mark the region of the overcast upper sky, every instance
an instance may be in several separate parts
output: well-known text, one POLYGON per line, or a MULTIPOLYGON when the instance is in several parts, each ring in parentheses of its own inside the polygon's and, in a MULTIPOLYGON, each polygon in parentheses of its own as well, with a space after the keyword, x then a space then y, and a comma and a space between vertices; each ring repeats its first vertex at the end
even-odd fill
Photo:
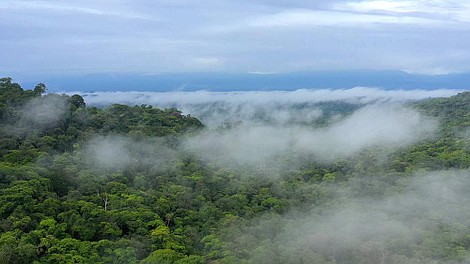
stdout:
POLYGON ((57 0, 39 1, 17 0, 0 0, 0 75, 33 74, 122 73, 143 73, 219 71, 228 72, 256 72, 260 73, 347 69, 394 69, 412 72, 437 74, 453 72, 470 72, 470 0, 371 0, 360 1, 356 0, 205 0, 57 0))

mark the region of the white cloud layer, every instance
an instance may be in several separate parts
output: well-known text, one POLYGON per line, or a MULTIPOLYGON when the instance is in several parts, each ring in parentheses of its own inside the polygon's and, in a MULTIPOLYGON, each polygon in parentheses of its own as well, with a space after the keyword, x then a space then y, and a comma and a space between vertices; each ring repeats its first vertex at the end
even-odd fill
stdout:
MULTIPOLYGON (((87 104, 92 105, 104 106, 116 103, 131 105, 140 105, 145 104, 164 108, 175 107, 184 112, 198 118, 207 126, 213 128, 225 123, 232 124, 240 120, 246 125, 257 124, 262 119, 269 120, 270 124, 285 125, 289 123, 311 123, 322 116, 322 110, 315 103, 341 101, 353 104, 363 104, 375 102, 403 102, 409 100, 415 100, 433 97, 446 97, 457 94, 460 90, 384 90, 375 88, 357 87, 350 89, 339 89, 335 90, 327 89, 310 90, 306 89, 291 91, 260 91, 238 92, 211 92, 207 91, 185 92, 103 92, 81 93, 87 104)), ((73 94, 78 92, 67 92, 73 94)))
MULTIPOLYGON (((175 106, 184 110, 185 106, 200 104, 222 102, 232 104, 243 104, 248 103, 252 104, 289 103, 312 103, 341 100, 356 103, 366 103, 376 101, 398 101, 415 100, 436 97, 447 97, 463 91, 461 90, 444 89, 428 90, 385 90, 377 88, 363 87, 356 87, 349 89, 302 89, 294 91, 258 91, 236 92, 216 92, 206 91, 184 92, 96 92, 89 93, 75 92, 66 92, 69 94, 79 93, 84 97, 87 104, 96 105, 108 105, 113 103, 117 103, 133 105, 148 104, 163 107, 175 106)), ((191 114, 196 114, 198 113, 187 112, 191 114)))

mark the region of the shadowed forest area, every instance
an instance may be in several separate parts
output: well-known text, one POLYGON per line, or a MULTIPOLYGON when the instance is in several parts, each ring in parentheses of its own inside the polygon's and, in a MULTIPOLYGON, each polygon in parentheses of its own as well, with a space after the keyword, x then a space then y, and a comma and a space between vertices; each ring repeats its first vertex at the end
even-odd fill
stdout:
MULTIPOLYGON (((46 93, 46 86, 40 83, 32 90, 26 90, 9 78, 0 78, 0 263, 270 263, 469 263, 470 254, 470 91, 450 97, 397 103, 377 102, 356 103, 337 101, 297 105, 292 116, 276 122, 265 112, 287 110, 265 108, 251 120, 240 120, 226 115, 228 122, 212 128, 175 108, 160 109, 150 105, 132 106, 117 104, 102 107, 88 106, 82 96, 46 93)), ((223 115, 223 107, 211 102, 204 112, 218 111, 223 115)))

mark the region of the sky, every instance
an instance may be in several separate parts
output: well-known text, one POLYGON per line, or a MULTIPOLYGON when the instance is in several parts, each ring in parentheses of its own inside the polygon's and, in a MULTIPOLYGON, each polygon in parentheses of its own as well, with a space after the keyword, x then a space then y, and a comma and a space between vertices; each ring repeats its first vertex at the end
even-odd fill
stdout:
POLYGON ((0 74, 11 76, 31 74, 62 75, 105 73, 129 73, 150 74, 188 72, 218 72, 271 73, 328 70, 370 69, 375 70, 400 70, 413 73, 440 74, 470 72, 470 0, 396 0, 335 0, 327 1, 287 0, 270 1, 266 0, 102 0, 61 0, 38 1, 24 0, 1 0, 0 5, 0 74))

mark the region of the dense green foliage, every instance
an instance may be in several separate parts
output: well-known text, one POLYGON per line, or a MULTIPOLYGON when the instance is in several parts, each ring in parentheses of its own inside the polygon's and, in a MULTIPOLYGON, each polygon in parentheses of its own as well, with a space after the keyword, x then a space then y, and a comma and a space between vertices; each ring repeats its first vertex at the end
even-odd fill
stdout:
POLYGON ((359 249, 350 244, 334 252, 315 248, 296 247, 292 240, 272 230, 289 230, 288 226, 299 225, 293 214, 302 218, 306 214, 320 215, 358 196, 374 199, 395 195, 403 190, 406 182, 415 172, 448 169, 466 169, 470 167, 470 92, 448 98, 427 100, 413 104, 419 111, 440 118, 440 134, 434 138, 392 153, 385 161, 377 156, 375 149, 370 149, 352 157, 331 163, 304 161, 294 169, 287 169, 275 177, 266 177, 264 172, 248 169, 230 169, 201 161, 196 156, 177 150, 178 140, 204 127, 197 119, 183 115, 176 109, 161 110, 147 105, 137 106, 114 105, 102 109, 87 106, 79 95, 44 94, 45 86, 41 83, 33 90, 24 90, 7 77, 0 80, 0 114, 1 118, 0 149, 0 263, 381 263, 402 263, 463 262, 470 252, 470 226, 440 225, 439 216, 435 214, 424 229, 423 241, 418 242, 406 237, 377 242, 366 241, 359 249), (112 162, 109 166, 98 166, 90 161, 89 142, 105 136, 127 138, 128 144, 138 145, 131 152, 132 162, 123 166, 112 162), (155 144, 164 145, 171 157, 155 157, 140 149, 155 144), (338 195, 336 188, 347 188, 349 192, 338 195))

